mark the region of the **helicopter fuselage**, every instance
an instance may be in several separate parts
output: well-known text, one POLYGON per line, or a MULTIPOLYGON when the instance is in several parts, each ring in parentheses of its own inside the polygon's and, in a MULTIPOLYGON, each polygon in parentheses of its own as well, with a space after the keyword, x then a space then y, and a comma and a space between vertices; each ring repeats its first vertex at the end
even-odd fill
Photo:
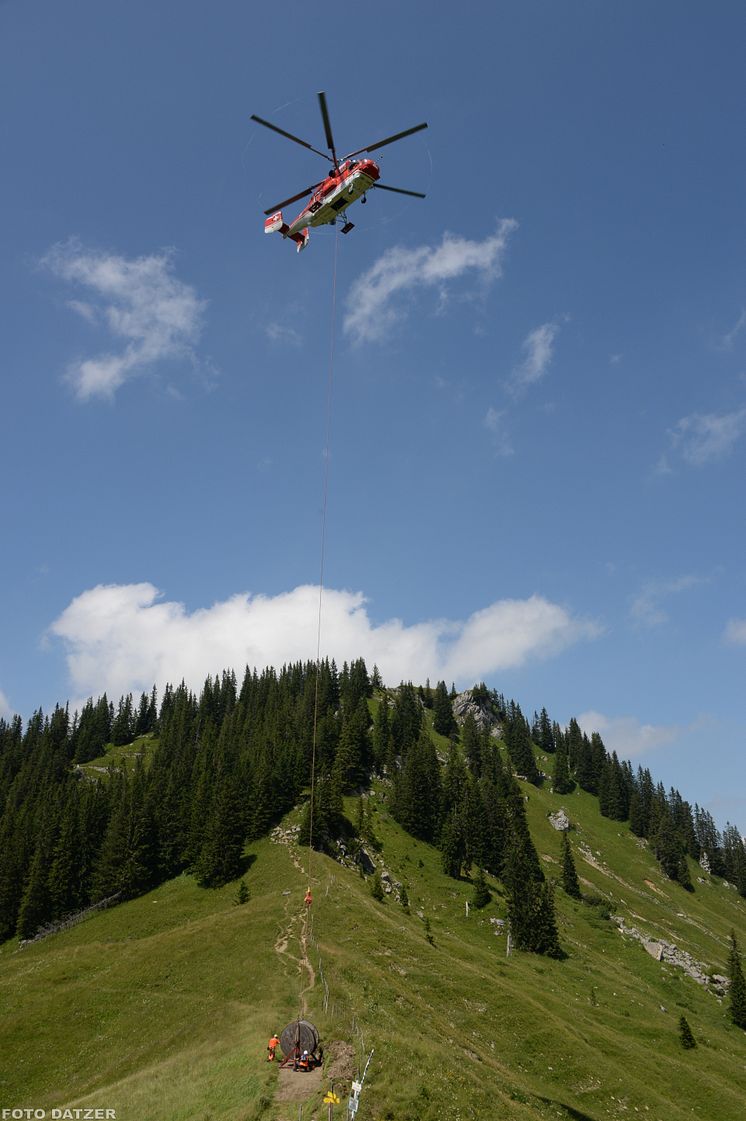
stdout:
POLYGON ((354 202, 363 196, 380 177, 380 169, 372 159, 344 161, 340 166, 338 173, 334 172, 323 181, 313 193, 308 204, 292 223, 286 225, 279 210, 265 221, 265 232, 281 232, 283 236, 295 239, 309 226, 315 227, 334 222, 354 202))

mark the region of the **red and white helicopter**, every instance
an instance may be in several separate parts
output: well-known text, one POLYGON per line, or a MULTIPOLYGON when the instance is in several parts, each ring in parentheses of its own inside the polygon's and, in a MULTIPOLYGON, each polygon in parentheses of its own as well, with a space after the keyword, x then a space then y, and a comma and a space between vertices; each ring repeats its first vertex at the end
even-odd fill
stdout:
MULTIPOLYGON (((265 233, 280 232, 284 238, 290 238, 296 243, 298 253, 307 246, 309 239, 309 227, 335 223, 338 219, 357 198, 365 204, 367 190, 374 188, 419 198, 426 198, 422 193, 384 185, 379 182, 380 169, 372 159, 355 159, 363 153, 369 153, 426 128, 428 123, 423 123, 388 137, 367 147, 357 150, 338 160, 332 134, 325 93, 320 92, 318 96, 330 157, 307 142, 253 114, 251 119, 321 156, 332 164, 332 169, 325 179, 266 210, 265 233), (310 195, 311 199, 299 215, 288 225, 283 219, 282 208, 310 195)), ((341 231, 347 235, 355 226, 347 219, 341 231)))

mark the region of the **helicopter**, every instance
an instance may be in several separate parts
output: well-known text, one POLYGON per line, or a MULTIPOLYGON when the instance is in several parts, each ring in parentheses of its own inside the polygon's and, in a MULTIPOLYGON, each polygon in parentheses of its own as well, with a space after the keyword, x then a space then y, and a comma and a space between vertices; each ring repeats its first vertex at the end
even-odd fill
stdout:
POLYGON ((372 159, 366 158, 360 160, 355 157, 373 152, 387 145, 427 128, 427 123, 422 123, 350 153, 339 160, 336 153, 325 93, 320 91, 318 97, 325 133, 326 143, 331 155, 326 154, 305 141, 256 115, 251 115, 252 120, 315 153, 332 164, 329 174, 321 181, 264 211, 267 216, 264 225, 265 233, 279 232, 284 237, 295 241, 298 253, 308 245, 311 226, 335 225, 338 217, 346 217, 341 233, 348 234, 355 226, 345 215, 347 208, 358 199, 365 204, 367 190, 376 189, 424 199, 425 194, 380 183, 380 169, 372 159), (283 218, 282 208, 310 195, 312 199, 289 225, 283 218))

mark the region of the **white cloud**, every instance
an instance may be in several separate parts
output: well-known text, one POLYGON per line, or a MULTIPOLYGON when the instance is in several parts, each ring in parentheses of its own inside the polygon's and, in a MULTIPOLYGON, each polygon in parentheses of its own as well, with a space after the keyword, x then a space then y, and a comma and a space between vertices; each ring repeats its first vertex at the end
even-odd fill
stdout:
POLYGON ((449 285, 466 274, 476 274, 486 284, 502 275, 502 264, 510 235, 519 225, 512 219, 501 219, 494 234, 481 241, 472 241, 446 231, 439 246, 422 246, 411 249, 399 246, 390 248, 352 285, 347 302, 344 330, 356 342, 380 340, 394 324, 405 317, 404 295, 420 288, 438 288, 441 306, 447 297, 449 285))
POLYGON ((737 645, 746 645, 746 619, 737 619, 735 618, 728 621, 725 631, 724 636, 726 642, 737 645))
MULTIPOLYGON (((105 691, 112 697, 183 679, 198 689, 207 675, 231 666, 239 675, 247 664, 259 668, 298 660, 305 661, 315 656, 319 593, 317 586, 302 586, 275 596, 239 595, 191 613, 180 603, 163 601, 152 583, 99 586, 78 595, 48 630, 63 643, 72 689, 82 698, 105 691)), ((574 617, 564 608, 536 595, 524 600, 500 600, 460 622, 439 619, 408 625, 396 618, 376 625, 369 617, 363 593, 326 589, 323 604, 322 651, 341 662, 362 656, 370 666, 377 663, 386 681, 441 679, 466 684, 495 672, 521 666, 528 660, 552 656, 578 641, 592 639, 601 632, 597 624, 574 617)))
POLYGON ((667 580, 652 580, 647 582, 639 593, 631 599, 630 614, 636 625, 646 628, 652 628, 663 624, 668 621, 669 616, 662 606, 662 601, 680 593, 707 582, 707 578, 690 574, 667 580))
POLYGON ((582 730, 589 736, 595 731, 600 734, 608 751, 616 751, 620 758, 633 758, 674 742, 689 730, 676 725, 662 725, 644 724, 632 716, 610 717, 596 711, 590 710, 581 714, 577 719, 582 730))
POLYGON ((734 326, 721 338, 721 347, 725 350, 732 350, 736 339, 746 325, 746 308, 743 308, 734 326))
POLYGON ((523 361, 513 369, 507 383, 507 388, 516 395, 542 378, 549 368, 553 355, 554 341, 559 329, 558 323, 549 322, 539 326, 529 333, 522 345, 523 361))
POLYGON ((746 429, 746 407, 731 412, 719 414, 703 414, 695 413, 680 419, 669 433, 672 449, 678 452, 682 459, 691 466, 701 466, 718 459, 724 458, 733 448, 746 429))
POLYGON ((267 337, 271 342, 295 346, 300 346, 302 341, 301 337, 297 329, 290 325, 280 323, 275 321, 271 321, 265 325, 265 333, 267 337))
POLYGON ((13 710, 5 693, 0 689, 0 718, 9 719, 13 714, 13 710))
POLYGON ((58 278, 86 290, 89 299, 67 301, 70 307, 88 321, 102 323, 113 338, 123 343, 119 350, 76 361, 69 366, 67 376, 78 397, 84 401, 95 397, 112 398, 124 382, 143 373, 163 360, 184 358, 194 365, 196 358, 195 347, 200 335, 205 302, 198 298, 194 289, 173 276, 173 253, 169 251, 131 259, 109 252, 85 249, 79 242, 72 240, 53 247, 40 262, 58 278))
POLYGON ((503 457, 508 457, 514 454, 514 449, 510 435, 506 425, 506 410, 500 410, 490 407, 487 412, 484 419, 484 425, 491 432, 494 446, 497 454, 503 457))

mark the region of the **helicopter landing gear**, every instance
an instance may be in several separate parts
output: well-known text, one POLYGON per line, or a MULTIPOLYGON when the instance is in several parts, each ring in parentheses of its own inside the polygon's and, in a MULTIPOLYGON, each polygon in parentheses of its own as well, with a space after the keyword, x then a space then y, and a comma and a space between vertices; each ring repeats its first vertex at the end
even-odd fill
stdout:
POLYGON ((355 229, 355 224, 349 221, 347 221, 343 227, 341 232, 344 234, 348 234, 354 227, 355 229))

